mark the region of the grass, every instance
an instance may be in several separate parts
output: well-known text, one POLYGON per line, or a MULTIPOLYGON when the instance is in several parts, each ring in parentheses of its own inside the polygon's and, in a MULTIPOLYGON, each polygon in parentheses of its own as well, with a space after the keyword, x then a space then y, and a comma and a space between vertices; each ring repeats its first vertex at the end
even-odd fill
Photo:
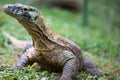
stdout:
MULTIPOLYGON (((75 42, 81 47, 84 52, 84 56, 88 58, 98 67, 100 71, 107 74, 109 76, 104 76, 100 78, 92 77, 84 72, 78 75, 76 80, 85 80, 90 78, 93 80, 107 80, 105 79, 112 80, 119 80, 120 78, 120 68, 119 64, 120 60, 120 53, 119 55, 120 49, 120 39, 119 35, 120 33, 119 28, 115 29, 115 28, 110 26, 106 21, 107 19, 100 18, 98 15, 91 15, 90 13, 89 21, 89 25, 88 27, 84 27, 81 25, 82 21, 82 17, 80 13, 70 13, 70 12, 59 9, 53 8, 55 9, 51 9, 44 7, 39 8, 39 7, 35 5, 34 6, 38 7, 42 13, 45 17, 47 22, 48 22, 55 32, 74 41, 75 42)), ((19 39, 31 39, 27 32, 26 31, 16 20, 2 12, 0 12, 0 65, 0 79, 3 80, 40 80, 38 79, 45 80, 52 80, 61 75, 58 73, 51 73, 47 71, 39 72, 41 71, 35 71, 39 68, 34 66, 32 67, 29 66, 19 71, 9 71, 9 68, 17 62, 17 60, 14 53, 15 53, 21 50, 15 49, 10 43, 6 48, 4 44, 7 39, 2 35, 2 31, 6 31, 12 35, 19 39)), ((0 3, 2 5, 6 4, 7 0, 6 1, 6 2, 0 3)))

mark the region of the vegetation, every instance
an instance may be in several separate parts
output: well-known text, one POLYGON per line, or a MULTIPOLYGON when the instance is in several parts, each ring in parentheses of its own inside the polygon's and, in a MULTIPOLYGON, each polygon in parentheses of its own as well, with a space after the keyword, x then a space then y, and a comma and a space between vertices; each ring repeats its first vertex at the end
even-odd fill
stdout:
MULTIPOLYGON (((120 58, 120 53, 119 55, 120 49, 120 36, 119 38, 120 30, 120 24, 118 18, 117 21, 107 15, 111 7, 109 3, 108 6, 101 3, 99 3, 99 0, 94 0, 90 2, 89 3, 89 25, 88 27, 84 27, 80 24, 82 24, 82 14, 78 13, 70 13, 70 12, 55 8, 51 9, 44 7, 40 7, 34 4, 28 4, 39 8, 42 13, 43 14, 50 25, 55 31, 55 32, 72 40, 78 44, 82 49, 84 53, 84 56, 88 58, 95 64, 96 64, 100 71, 106 74, 105 76, 99 78, 93 77, 88 74, 84 72, 82 72, 78 75, 76 80, 83 80, 87 79, 98 80, 119 80, 120 78, 120 64, 119 66, 120 58), (100 4, 101 4, 105 7, 102 8, 103 12, 102 12, 98 10, 98 6, 100 6, 100 4)), ((13 47, 5 37, 3 36, 2 31, 6 31, 17 38, 26 40, 27 39, 31 39, 27 32, 26 31, 16 20, 2 12, 0 12, 0 65, 0 80, 37 80, 41 79, 42 80, 52 80, 61 75, 58 73, 51 73, 47 71, 41 71, 43 72, 37 71, 38 67, 34 66, 31 67, 29 66, 19 71, 9 71, 10 67, 17 62, 17 60, 14 53, 16 53, 20 52, 20 50, 13 47)), ((15 0, 9 0, 11 1, 6 0, 2 0, 0 4, 1 5, 8 4, 8 2, 10 3, 14 3, 17 1, 15 0)))

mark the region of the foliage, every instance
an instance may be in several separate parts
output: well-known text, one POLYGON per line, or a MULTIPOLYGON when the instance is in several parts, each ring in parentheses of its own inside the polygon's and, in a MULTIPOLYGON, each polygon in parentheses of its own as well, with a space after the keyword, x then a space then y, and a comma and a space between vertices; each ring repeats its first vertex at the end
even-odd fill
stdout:
POLYGON ((107 23, 108 23, 110 27, 116 28, 116 26, 118 30, 119 29, 120 31, 120 8, 119 10, 120 6, 120 0, 108 0, 110 1, 106 0, 89 0, 89 6, 88 4, 89 8, 89 13, 93 15, 93 16, 97 15, 98 18, 102 18, 102 20, 103 20, 107 23))

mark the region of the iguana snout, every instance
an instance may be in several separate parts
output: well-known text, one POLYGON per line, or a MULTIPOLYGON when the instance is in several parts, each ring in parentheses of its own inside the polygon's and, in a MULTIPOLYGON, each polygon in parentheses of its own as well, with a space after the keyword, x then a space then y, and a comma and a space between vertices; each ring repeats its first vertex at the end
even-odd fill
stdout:
POLYGON ((20 19, 24 20, 22 19, 27 20, 35 20, 37 17, 39 13, 37 9, 30 6, 28 6, 18 3, 14 4, 8 4, 4 6, 4 10, 7 14, 16 18, 17 19, 19 19, 22 20, 20 19))

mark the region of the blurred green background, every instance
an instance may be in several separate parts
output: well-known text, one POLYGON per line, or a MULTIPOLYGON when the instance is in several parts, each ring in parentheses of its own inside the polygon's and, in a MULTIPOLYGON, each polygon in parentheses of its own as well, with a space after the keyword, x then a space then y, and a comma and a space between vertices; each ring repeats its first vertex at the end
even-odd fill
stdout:
MULTIPOLYGON (((107 71, 108 76, 104 76, 98 79, 100 80, 104 80, 106 79, 111 80, 115 80, 120 79, 120 65, 119 67, 120 59, 120 10, 120 0, 88 0, 87 7, 87 17, 85 16, 88 22, 85 27, 83 24, 84 16, 83 11, 84 1, 81 0, 80 8, 81 10, 77 12, 74 12, 67 10, 62 9, 58 7, 54 7, 54 8, 46 6, 47 5, 42 6, 37 2, 32 2, 32 0, 1 0, 0 2, 0 6, 2 6, 6 4, 14 3, 18 3, 18 2, 33 6, 39 9, 42 13, 46 19, 47 23, 48 22, 55 32, 75 42, 81 47, 83 51, 89 52, 88 54, 92 55, 93 56, 88 56, 97 66, 101 71, 106 73, 107 71), (101 63, 98 62, 101 61, 101 63)), ((17 79, 18 80, 21 78, 19 75, 23 76, 27 76, 27 78, 22 78, 22 80, 35 80, 40 78, 42 79, 45 75, 45 80, 52 80, 57 74, 47 72, 47 71, 42 73, 36 72, 31 73, 30 71, 32 71, 31 67, 25 68, 25 70, 16 72, 9 72, 8 69, 11 66, 15 63, 13 59, 15 55, 14 56, 15 51, 19 51, 19 49, 15 49, 10 43, 6 48, 5 43, 8 40, 3 36, 2 31, 6 31, 10 34, 19 39, 27 40, 31 39, 30 37, 24 28, 14 19, 3 12, 1 10, 0 15, 0 65, 1 63, 0 70, 0 79, 7 80, 13 80, 13 78, 17 79)), ((81 79, 85 79, 89 77, 82 74, 80 74, 77 78, 77 80, 81 79)))

